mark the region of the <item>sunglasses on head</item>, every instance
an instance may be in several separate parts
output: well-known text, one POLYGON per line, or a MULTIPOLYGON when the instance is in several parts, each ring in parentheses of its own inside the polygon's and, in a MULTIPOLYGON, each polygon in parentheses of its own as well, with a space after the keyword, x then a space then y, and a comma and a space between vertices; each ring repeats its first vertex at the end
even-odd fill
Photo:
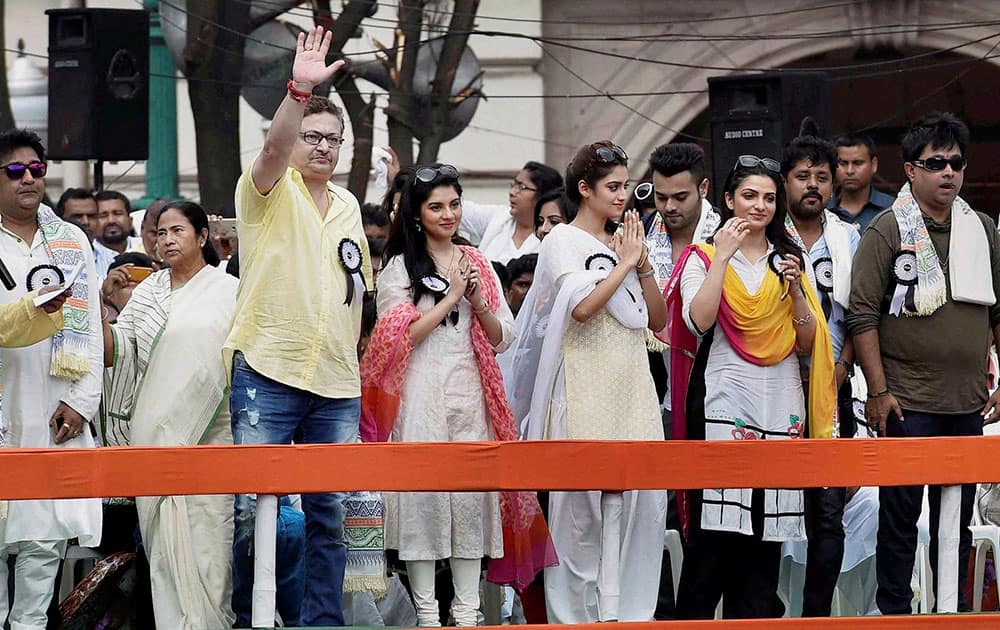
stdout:
POLYGON ((0 167, 5 173, 10 180, 19 180, 23 178, 25 171, 30 172, 33 178, 41 178, 45 176, 47 172, 47 163, 40 161, 33 161, 27 164, 16 162, 9 163, 0 167))
POLYGON ((597 160, 603 163, 626 162, 628 161, 628 157, 624 150, 618 145, 613 143, 609 146, 602 145, 595 149, 595 153, 597 160))
POLYGON ((780 165, 776 160, 769 158, 762 158, 752 155, 740 155, 735 163, 732 171, 734 171, 741 167, 746 168, 754 168, 761 166, 774 173, 780 174, 781 169, 780 165))
POLYGON ((967 161, 964 156, 958 155, 954 155, 949 158, 934 156, 921 160, 920 159, 911 161, 913 165, 931 172, 939 172, 944 170, 946 166, 951 166, 952 170, 956 172, 961 172, 967 167, 967 161))
POLYGON ((453 166, 445 164, 438 167, 425 167, 418 169, 415 173, 415 178, 414 182, 418 181, 424 183, 431 183, 442 176, 448 178, 459 178, 458 170, 453 166))

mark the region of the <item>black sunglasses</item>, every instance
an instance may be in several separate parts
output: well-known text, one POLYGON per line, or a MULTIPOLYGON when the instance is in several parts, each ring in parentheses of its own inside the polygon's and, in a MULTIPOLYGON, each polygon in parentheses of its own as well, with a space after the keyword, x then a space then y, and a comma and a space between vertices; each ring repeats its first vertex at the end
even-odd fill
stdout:
POLYGON ((9 179, 16 181, 23 178, 25 171, 30 172, 33 178, 41 178, 45 176, 47 172, 47 163, 40 161, 33 161, 27 164, 16 162, 9 163, 1 167, 9 179))
POLYGON ((772 172, 780 175, 781 168, 779 163, 775 160, 770 158, 762 158, 752 155, 740 155, 735 163, 732 171, 734 171, 741 167, 746 168, 754 168, 761 166, 772 172))
POLYGON ((414 182, 419 181, 423 183, 432 183, 440 176, 457 179, 459 176, 457 169, 453 166, 445 164, 438 167, 425 167, 418 169, 415 173, 415 178, 414 182))
POLYGON ((952 170, 956 172, 961 172, 967 167, 967 161, 964 156, 958 155, 954 155, 949 158, 937 156, 933 156, 923 160, 916 160, 910 161, 913 165, 931 172, 939 172, 944 170, 946 166, 951 166, 952 170))
POLYGON ((599 146, 595 151, 597 159, 603 163, 612 163, 620 161, 627 163, 628 157, 624 150, 618 145, 613 143, 609 146, 599 146))

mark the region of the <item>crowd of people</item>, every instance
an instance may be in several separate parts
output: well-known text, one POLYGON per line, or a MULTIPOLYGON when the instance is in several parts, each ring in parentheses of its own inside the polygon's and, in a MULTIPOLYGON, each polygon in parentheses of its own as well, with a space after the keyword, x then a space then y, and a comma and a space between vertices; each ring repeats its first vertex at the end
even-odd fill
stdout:
MULTIPOLYGON (((692 143, 662 144, 649 157, 651 176, 634 187, 626 150, 607 140, 582 145, 564 172, 531 160, 516 174, 504 207, 465 199, 458 168, 440 163, 394 168, 382 205, 364 206, 331 179, 345 131, 341 110, 311 90, 329 80, 343 62, 325 64, 330 35, 319 28, 299 36, 291 80, 260 153, 235 186, 238 243, 214 228, 220 222, 193 201, 157 200, 138 218, 121 192, 67 189, 52 210, 45 202, 46 150, 36 135, 19 129, 0 132, 0 203, 2 436, 7 447, 56 449, 125 446, 582 439, 711 441, 978 435, 995 417, 1000 394, 988 394, 989 357, 1000 340, 1000 235, 994 222, 960 198, 970 139, 967 127, 952 114, 931 114, 916 122, 901 140, 906 182, 894 197, 872 187, 878 159, 870 138, 848 134, 831 143, 809 120, 779 156, 740 155, 721 186, 723 205, 712 206, 704 151, 692 143)), ((781 616, 793 595, 803 616, 828 616, 855 522, 874 523, 876 583, 860 612, 908 613, 923 487, 849 488, 745 488, 692 491, 414 492, 375 494, 378 539, 410 591, 413 619, 421 627, 479 624, 481 578, 506 586, 528 622, 569 623, 713 618, 744 618, 781 616), (782 558, 807 541, 802 593, 779 595, 782 558), (683 532, 683 568, 674 594, 663 536, 672 529, 683 532)), ((132 551, 147 568, 153 618, 133 623, 161 628, 250 627, 257 496, 242 495, 10 501, 0 514, 0 592, 11 629, 45 628, 67 544, 132 551)), ((285 626, 343 625, 352 567, 346 533, 352 496, 325 493, 283 498, 279 514, 278 613, 285 626)), ((976 486, 962 487, 958 580, 967 574, 976 486)), ((931 563, 935 564, 940 488, 930 487, 931 563)))

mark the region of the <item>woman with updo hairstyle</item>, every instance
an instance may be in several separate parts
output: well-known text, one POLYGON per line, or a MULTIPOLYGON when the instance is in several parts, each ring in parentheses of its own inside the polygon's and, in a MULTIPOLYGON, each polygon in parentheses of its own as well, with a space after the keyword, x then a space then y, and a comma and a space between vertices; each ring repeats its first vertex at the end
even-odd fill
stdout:
MULTIPOLYGON (((128 391, 115 395, 132 402, 106 431, 117 443, 135 446, 185 446, 234 443, 230 426, 228 376, 222 350, 234 317, 238 280, 217 267, 218 257, 210 242, 207 214, 197 203, 178 201, 166 204, 156 220, 157 250, 167 267, 139 281, 113 326, 104 318, 105 364, 113 369, 104 376, 128 391)), ((232 581, 233 495, 136 497, 140 531, 149 563, 155 621, 158 628, 229 628, 235 620, 231 605, 232 581)), ((111 270, 102 288, 106 296, 132 283, 131 263, 111 270)))
MULTIPOLYGON (((807 433, 813 438, 831 437, 836 407, 832 346, 823 311, 810 282, 803 280, 803 253, 785 230, 786 196, 777 160, 744 154, 737 159, 724 185, 723 223, 709 243, 692 244, 681 254, 666 293, 670 313, 671 387, 674 438, 715 441, 800 439, 807 433), (808 395, 803 394, 803 378, 809 380, 808 395)), ((782 542, 805 539, 802 490, 742 488, 737 474, 731 488, 678 492, 682 524, 688 541, 677 596, 677 617, 685 619, 712 619, 721 597, 724 618, 756 618, 782 616, 775 607, 782 542)))
MULTIPOLYGON (((361 435, 365 442, 430 442, 516 440, 518 435, 504 393, 495 353, 504 352, 514 339, 514 320, 493 267, 477 248, 457 244, 456 234, 462 218, 462 189, 456 169, 446 163, 414 168, 401 184, 398 209, 384 253, 385 262, 377 282, 377 321, 361 363, 362 399, 361 435)), ((386 548, 398 550, 400 560, 405 560, 419 627, 441 626, 435 590, 435 561, 449 559, 455 593, 450 610, 457 626, 476 626, 479 606, 479 582, 482 558, 489 557, 488 580, 524 589, 543 567, 555 563, 555 554, 534 492, 384 492, 386 548)))
MULTIPOLYGON (((663 431, 657 397, 646 359, 646 331, 659 331, 666 323, 666 309, 645 249, 642 226, 637 212, 623 213, 629 183, 627 154, 621 147, 607 140, 582 146, 566 170, 567 197, 579 207, 573 222, 554 226, 542 242, 533 285, 518 316, 518 338, 503 374, 508 395, 525 439, 663 440, 663 431)), ((661 552, 663 544, 666 501, 665 491, 587 492, 554 492, 549 493, 549 524, 562 564, 545 570, 546 605, 549 623, 586 623, 602 621, 651 621, 657 601, 661 552)))

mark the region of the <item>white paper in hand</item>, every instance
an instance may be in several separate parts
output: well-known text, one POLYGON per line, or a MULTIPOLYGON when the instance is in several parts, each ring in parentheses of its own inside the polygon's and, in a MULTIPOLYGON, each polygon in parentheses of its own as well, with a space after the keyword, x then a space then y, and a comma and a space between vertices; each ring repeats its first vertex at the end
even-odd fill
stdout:
POLYGON ((85 262, 81 260, 65 279, 62 285, 64 291, 55 290, 48 293, 36 296, 33 301, 36 307, 40 307, 54 299, 65 291, 65 287, 70 287, 74 284, 85 268, 85 262))

